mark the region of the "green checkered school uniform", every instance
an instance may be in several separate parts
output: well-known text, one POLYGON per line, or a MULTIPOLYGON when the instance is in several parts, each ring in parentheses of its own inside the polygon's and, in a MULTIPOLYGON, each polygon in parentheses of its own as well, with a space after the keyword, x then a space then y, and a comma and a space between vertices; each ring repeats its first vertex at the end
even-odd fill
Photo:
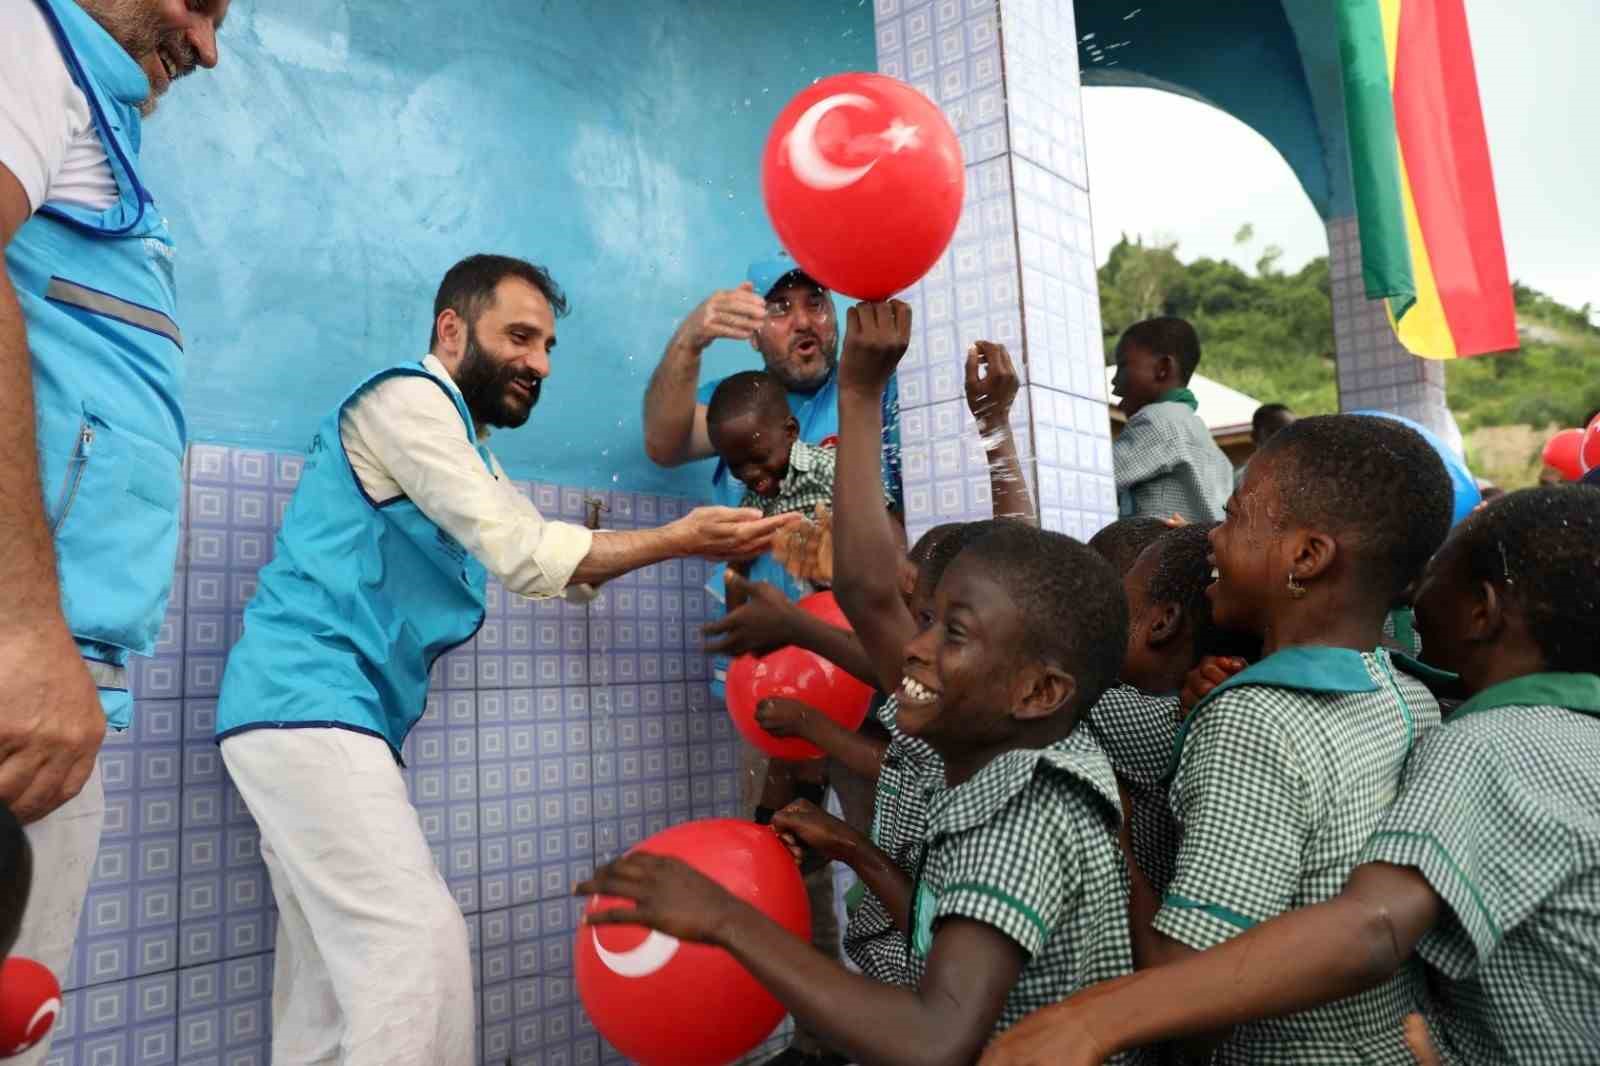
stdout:
POLYGON ((781 482, 776 496, 768 498, 747 491, 740 501, 740 506, 760 509, 767 517, 788 513, 813 514, 817 503, 831 504, 835 480, 836 456, 834 450, 796 440, 791 448, 787 473, 781 482))
MULTIPOLYGON (((1157 931, 1201 951, 1286 911, 1327 900, 1340 893, 1363 847, 1397 794, 1403 766, 1417 739, 1440 722, 1437 702, 1411 671, 1426 669, 1380 649, 1370 653, 1322 647, 1293 647, 1268 657, 1213 689, 1180 727, 1170 801, 1183 830, 1176 871, 1154 923, 1157 931)), ((1218 1051, 1217 1063, 1293 1064, 1387 1063, 1412 1066, 1403 1038, 1403 1018, 1426 1001, 1414 961, 1384 984, 1355 997, 1293 1016, 1240 1026, 1218 1051)))
POLYGON ((1447 905, 1439 921, 1420 941, 1417 952, 1438 979, 1430 982, 1435 1003, 1429 1019, 1442 1051, 1464 1062, 1588 1066, 1600 1062, 1600 676, 1546 673, 1526 676, 1486 689, 1460 707, 1441 728, 1422 739, 1407 766, 1399 797, 1365 847, 1360 859, 1415 868, 1447 905))
POLYGON ((1197 415, 1194 395, 1184 388, 1166 393, 1160 401, 1147 405, 1130 418, 1113 444, 1113 465, 1121 515, 1166 518, 1177 512, 1193 523, 1222 520, 1223 509, 1234 488, 1232 464, 1212 438, 1203 420, 1197 415))
MULTIPOLYGON (((928 795, 945 784, 942 759, 924 742, 901 731, 897 725, 898 699, 891 695, 877 711, 877 718, 892 738, 882 760, 876 789, 871 836, 875 845, 909 875, 914 875, 927 825, 928 795)), ((909 962, 909 945, 880 899, 868 888, 850 915, 843 942, 846 955, 866 975, 880 982, 907 986, 917 983, 909 962)))
POLYGON ((1179 728, 1179 698, 1175 695, 1155 696, 1128 685, 1118 685, 1106 691, 1088 714, 1086 724, 1095 733, 1117 776, 1127 787, 1132 804, 1130 833, 1135 861, 1158 893, 1164 893, 1173 876, 1182 831, 1172 813, 1165 780, 1179 728))
POLYGON ((912 909, 910 962, 914 981, 921 982, 939 921, 957 916, 996 928, 1023 948, 1028 958, 996 1024, 997 1034, 1030 1014, 1087 986, 1131 971, 1127 873, 1117 839, 1120 813, 1116 783, 1109 762, 1090 729, 1079 729, 1047 748, 1010 751, 999 756, 962 785, 936 788, 929 797, 926 847, 918 866, 912 909))

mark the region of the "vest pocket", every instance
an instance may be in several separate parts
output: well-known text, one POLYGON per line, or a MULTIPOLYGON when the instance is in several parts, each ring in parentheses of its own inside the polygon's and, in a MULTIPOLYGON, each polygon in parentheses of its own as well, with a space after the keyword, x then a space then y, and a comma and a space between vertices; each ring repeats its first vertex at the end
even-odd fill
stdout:
POLYGON ((181 477, 179 460, 162 446, 113 425, 86 408, 74 435, 59 431, 41 442, 42 470, 47 473, 46 492, 55 491, 49 516, 55 545, 64 612, 74 636, 146 655, 154 648, 170 591, 178 544, 181 477))

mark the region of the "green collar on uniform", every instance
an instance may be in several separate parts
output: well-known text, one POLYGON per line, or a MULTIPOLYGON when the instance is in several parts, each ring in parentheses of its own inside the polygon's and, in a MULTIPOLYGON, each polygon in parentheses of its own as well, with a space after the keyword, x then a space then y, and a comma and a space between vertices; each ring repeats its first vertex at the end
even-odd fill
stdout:
POLYGON ((1169 390, 1157 398, 1156 403, 1180 403, 1185 405, 1192 411, 1197 411, 1198 401, 1194 393, 1186 387, 1169 390))
POLYGON ((1269 686, 1319 694, 1362 693, 1376 691, 1379 686, 1366 667, 1362 654, 1350 649, 1321 646, 1299 645, 1280 650, 1232 676, 1207 693, 1184 719, 1175 738, 1166 776, 1170 778, 1175 773, 1188 732, 1203 710, 1223 692, 1246 686, 1269 686))
POLYGON ((823 449, 798 439, 792 445, 789 457, 789 466, 791 471, 796 470, 808 472, 813 468, 815 455, 823 449))
POLYGON ((1555 706, 1594 716, 1600 716, 1600 676, 1590 673, 1545 672, 1526 675, 1494 685, 1478 693, 1459 707, 1450 717, 1451 721, 1479 712, 1510 706, 1555 706))
POLYGON ((927 839, 964 832, 990 822, 1023 791, 1041 769, 1062 773, 1077 780, 1102 800, 1112 825, 1119 824, 1121 807, 1118 789, 1110 763, 1092 732, 1081 724, 1068 736, 1042 749, 1017 749, 1000 754, 961 785, 933 789, 928 804, 927 839))

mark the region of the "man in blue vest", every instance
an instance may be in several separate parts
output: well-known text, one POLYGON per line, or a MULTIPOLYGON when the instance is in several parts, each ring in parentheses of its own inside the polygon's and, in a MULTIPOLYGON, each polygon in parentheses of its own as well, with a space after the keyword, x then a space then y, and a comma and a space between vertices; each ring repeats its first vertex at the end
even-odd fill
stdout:
POLYGON ((708 506, 657 529, 607 533, 545 519, 508 479, 486 444, 492 427, 515 428, 527 421, 549 373, 564 296, 545 270, 521 260, 480 254, 451 267, 436 295, 429 355, 381 370, 360 384, 322 423, 224 674, 216 717, 222 758, 256 821, 279 912, 272 1057, 276 1066, 336 1062, 351 1066, 468 1066, 475 1063, 473 991, 466 924, 433 860, 398 766, 405 736, 424 712, 430 669, 439 656, 474 637, 484 618, 487 572, 516 594, 545 598, 674 557, 738 558, 761 551, 793 515, 763 519, 759 511, 708 506))
MULTIPOLYGON (((839 432, 837 374, 840 332, 832 293, 805 273, 787 253, 751 265, 744 284, 709 296, 677 327, 652 377, 644 403, 646 453, 659 465, 673 466, 714 455, 706 425, 706 407, 721 378, 699 382, 702 354, 717 338, 749 342, 769 372, 785 386, 790 408, 799 424, 799 439, 811 444, 834 447, 839 432)), ((824 866, 806 877, 813 910, 813 941, 820 950, 839 956, 832 873, 824 866)), ((886 492, 900 510, 898 390, 892 377, 884 396, 883 472, 886 492)), ((826 767, 849 819, 865 832, 869 828, 871 787, 834 762, 826 767)), ((745 754, 746 806, 754 808, 758 821, 771 817, 766 805, 767 760, 749 747, 745 754)), ((799 1030, 792 1046, 771 1064, 823 1066, 834 1059, 813 1034, 799 1030)), ((792 600, 808 590, 768 553, 753 561, 749 577, 778 586, 792 600)), ((712 476, 712 499, 725 503, 736 502, 746 489, 719 459, 712 476)), ((777 778, 803 780, 820 806, 827 782, 816 780, 821 764, 800 764, 777 778)), ((712 656, 712 696, 723 699, 728 657, 712 656)), ((728 609, 721 567, 708 578, 707 592, 728 609)))
MULTIPOLYGON (((163 618, 176 558, 184 428, 181 399, 183 339, 176 322, 172 239, 140 172, 141 120, 174 79, 217 62, 216 34, 228 0, 15 0, 0 8, 0 241, 6 260, 0 279, 0 678, 0 799, 27 825, 36 882, 16 948, 64 977, 105 814, 96 758, 107 727, 126 728, 133 708, 125 673, 128 655, 151 653, 163 618)), ((49 1050, 42 1044, 16 1062, 38 1062, 49 1050)))

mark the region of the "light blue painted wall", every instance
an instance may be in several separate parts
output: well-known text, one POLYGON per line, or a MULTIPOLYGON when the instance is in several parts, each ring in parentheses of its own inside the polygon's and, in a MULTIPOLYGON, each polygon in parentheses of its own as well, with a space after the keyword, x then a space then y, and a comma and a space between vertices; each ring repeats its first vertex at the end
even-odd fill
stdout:
MULTIPOLYGON (((367 371, 424 353, 438 278, 459 257, 479 250, 517 254, 548 265, 573 302, 540 407, 523 429, 498 435, 493 446, 512 475, 584 486, 702 494, 708 469, 658 470, 643 454, 638 412, 648 376, 675 322, 710 290, 740 281, 746 263, 776 248, 759 196, 760 153, 771 121, 791 95, 818 76, 874 66, 871 5, 862 0, 772 6, 719 0, 235 0, 222 35, 222 66, 178 84, 146 128, 148 178, 180 244, 180 297, 189 358, 188 404, 193 440, 278 449, 301 449, 326 411, 367 371)), ((722 343, 708 354, 706 372, 727 372, 756 358, 747 346, 722 343)))

